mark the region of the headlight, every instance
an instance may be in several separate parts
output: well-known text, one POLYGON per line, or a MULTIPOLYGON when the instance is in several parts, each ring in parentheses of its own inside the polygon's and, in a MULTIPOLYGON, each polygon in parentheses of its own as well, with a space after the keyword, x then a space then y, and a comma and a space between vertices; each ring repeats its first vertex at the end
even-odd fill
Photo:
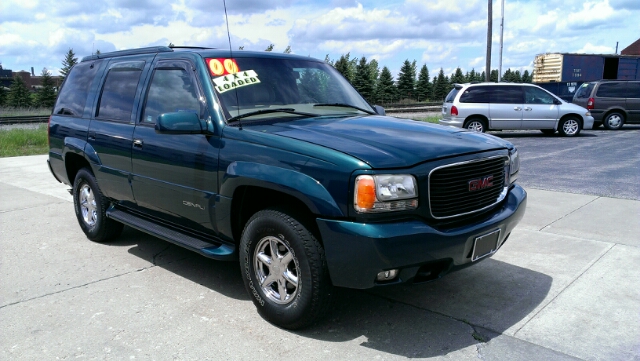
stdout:
POLYGON ((407 210, 417 208, 418 204, 417 182, 412 175, 361 175, 355 178, 354 206, 356 210, 361 213, 369 213, 393 211, 407 210))
POLYGON ((518 176, 518 174, 520 166, 520 160, 519 155, 517 149, 515 149, 510 153, 509 160, 509 183, 507 184, 511 184, 515 182, 518 176))

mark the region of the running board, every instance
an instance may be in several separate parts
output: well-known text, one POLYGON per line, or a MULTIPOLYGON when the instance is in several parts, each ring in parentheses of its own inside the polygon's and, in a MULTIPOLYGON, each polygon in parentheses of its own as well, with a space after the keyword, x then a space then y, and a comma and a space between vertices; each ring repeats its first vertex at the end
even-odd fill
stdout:
POLYGON ((174 229, 150 221, 144 218, 122 210, 111 207, 106 212, 107 217, 113 219, 126 225, 177 245, 199 253, 206 257, 218 260, 230 261, 238 259, 235 246, 230 244, 214 241, 206 241, 181 232, 174 229))

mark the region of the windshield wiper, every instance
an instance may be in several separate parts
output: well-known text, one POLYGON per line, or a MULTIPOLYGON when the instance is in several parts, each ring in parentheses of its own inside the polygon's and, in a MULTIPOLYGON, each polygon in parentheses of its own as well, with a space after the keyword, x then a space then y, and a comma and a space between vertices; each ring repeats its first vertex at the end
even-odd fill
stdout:
POLYGON ((296 111, 294 108, 274 108, 270 109, 264 109, 247 113, 242 114, 233 117, 227 120, 227 123, 231 123, 237 120, 244 118, 253 116, 258 115, 273 113, 285 113, 305 116, 310 117, 314 117, 319 115, 315 114, 296 111))
POLYGON ((314 104, 314 107, 340 107, 351 108, 364 112, 368 114, 377 114, 372 111, 368 110, 352 105, 344 103, 317 103, 319 104, 314 104))

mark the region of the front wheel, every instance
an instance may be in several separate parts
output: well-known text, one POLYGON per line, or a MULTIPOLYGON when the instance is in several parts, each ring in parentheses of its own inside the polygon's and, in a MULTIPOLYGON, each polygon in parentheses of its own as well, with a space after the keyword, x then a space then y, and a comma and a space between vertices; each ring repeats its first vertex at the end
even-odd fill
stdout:
POLYGON ((572 116, 568 116, 570 117, 563 118, 560 122, 558 129, 559 133, 564 136, 569 137, 577 136, 581 130, 581 124, 579 120, 572 116))
POLYGON ((624 123, 624 116, 622 113, 616 112, 611 112, 605 116, 604 121, 603 123, 605 128, 609 130, 617 130, 621 129, 624 123))
POLYGON ((106 217, 106 212, 109 202, 103 195, 93 174, 86 168, 81 168, 76 175, 73 187, 73 197, 75 212, 81 228, 90 240, 98 242, 103 242, 119 236, 123 228, 123 224, 106 217))
POLYGON ((482 120, 477 118, 473 118, 469 120, 464 124, 464 128, 475 131, 483 133, 486 132, 487 128, 485 122, 482 120))
POLYGON ((256 213, 247 223, 240 240, 240 258, 245 287, 261 316, 271 323, 287 329, 299 329, 315 322, 326 313, 332 294, 332 288, 322 246, 304 225, 286 213, 276 210, 264 210, 256 213))

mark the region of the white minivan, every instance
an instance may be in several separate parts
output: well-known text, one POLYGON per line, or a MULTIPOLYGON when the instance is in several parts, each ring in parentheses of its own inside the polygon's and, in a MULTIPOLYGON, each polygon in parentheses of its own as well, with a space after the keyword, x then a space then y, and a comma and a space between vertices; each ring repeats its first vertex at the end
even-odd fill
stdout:
POLYGON ((539 129, 545 134, 551 135, 558 131, 561 135, 570 137, 578 135, 582 129, 592 129, 594 120, 588 110, 580 106, 565 102, 556 96, 533 84, 508 83, 468 83, 464 84, 456 84, 446 97, 442 109, 442 117, 440 124, 464 128, 481 132, 489 130, 520 130, 539 129))

